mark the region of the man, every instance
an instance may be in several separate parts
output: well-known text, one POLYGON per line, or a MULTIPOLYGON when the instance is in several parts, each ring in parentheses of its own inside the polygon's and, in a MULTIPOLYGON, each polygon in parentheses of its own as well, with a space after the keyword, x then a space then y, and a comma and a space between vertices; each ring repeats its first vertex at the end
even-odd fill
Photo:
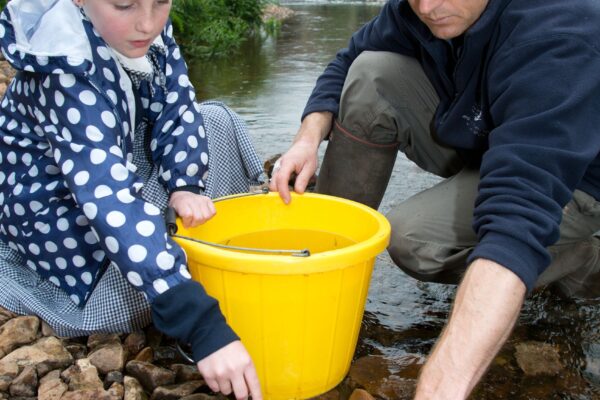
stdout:
POLYGON ((348 48, 340 51, 318 80, 304 112, 302 124, 291 148, 281 157, 270 187, 289 203, 288 179, 297 172, 294 190, 302 193, 317 167, 317 147, 329 134, 329 142, 317 183, 316 191, 346 197, 377 207, 383 196, 398 150, 426 170, 448 179, 400 204, 389 214, 393 236, 388 250, 393 260, 407 273, 421 280, 449 283, 460 283, 450 319, 422 370, 416 392, 416 399, 454 399, 467 397, 509 335, 519 313, 525 295, 534 288, 551 283, 568 296, 597 296, 600 292, 600 241, 594 235, 600 228, 600 3, 593 0, 566 2, 558 0, 391 0, 383 7, 379 16, 352 35, 348 48))

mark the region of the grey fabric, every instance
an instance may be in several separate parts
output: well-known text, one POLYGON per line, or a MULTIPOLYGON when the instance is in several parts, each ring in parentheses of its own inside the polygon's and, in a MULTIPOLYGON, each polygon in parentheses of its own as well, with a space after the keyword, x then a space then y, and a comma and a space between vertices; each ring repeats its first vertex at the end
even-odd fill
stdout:
MULTIPOLYGON (((0 306, 19 314, 37 315, 48 323, 58 335, 67 337, 87 335, 98 332, 130 332, 146 326, 150 321, 150 307, 143 294, 137 291, 127 282, 114 264, 108 266, 84 307, 77 307, 60 288, 43 279, 25 265, 17 253, 0 241, 0 306)), ((200 105, 209 141, 210 155, 206 194, 213 197, 248 191, 250 186, 260 182, 264 178, 262 165, 254 150, 245 126, 239 117, 220 102, 207 102, 200 105)), ((149 164, 145 146, 149 144, 143 132, 136 131, 134 162, 138 168, 138 173, 146 181, 141 193, 144 199, 162 208, 166 206, 168 197, 164 187, 157 182, 157 168, 149 164)), ((140 123, 139 131, 148 128, 140 123)))

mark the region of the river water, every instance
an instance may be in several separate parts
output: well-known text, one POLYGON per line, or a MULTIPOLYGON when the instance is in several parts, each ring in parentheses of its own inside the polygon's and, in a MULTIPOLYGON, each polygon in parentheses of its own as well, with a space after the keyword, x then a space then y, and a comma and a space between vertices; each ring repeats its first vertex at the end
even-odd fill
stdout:
MULTIPOLYGON (((248 124, 258 153, 264 159, 286 151, 299 125, 299 118, 316 79, 338 50, 346 45, 350 34, 378 13, 382 3, 364 2, 325 2, 319 1, 287 2, 283 4, 295 11, 294 16, 287 21, 276 36, 260 35, 247 41, 240 49, 220 59, 208 61, 188 60, 191 78, 200 99, 220 99, 240 114, 248 124)), ((515 330, 472 397, 478 399, 587 399, 600 398, 600 326, 597 300, 576 301, 560 299, 548 291, 542 291, 528 298, 515 330), (552 375, 526 375, 520 367, 515 355, 521 343, 551 344, 558 354, 559 372, 552 375)), ((381 355, 390 360, 396 367, 391 373, 405 379, 412 379, 440 332, 448 315, 455 290, 452 286, 421 283, 402 273, 385 253, 376 260, 356 356, 381 355)), ((380 209, 384 213, 400 201, 436 183, 440 179, 423 171, 400 155, 380 209)), ((534 352, 525 357, 535 364, 551 363, 552 359, 534 352)))

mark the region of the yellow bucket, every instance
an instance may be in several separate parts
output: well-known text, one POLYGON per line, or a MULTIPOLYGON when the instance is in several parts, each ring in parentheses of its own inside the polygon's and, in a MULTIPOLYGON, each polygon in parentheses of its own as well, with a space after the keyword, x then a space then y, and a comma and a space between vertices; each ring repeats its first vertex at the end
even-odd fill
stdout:
POLYGON ((206 224, 187 230, 179 223, 176 241, 186 250, 191 276, 204 286, 208 294, 218 299, 221 309, 230 325, 240 337, 255 363, 265 399, 305 399, 324 393, 337 385, 347 374, 356 346, 375 257, 387 247, 391 226, 380 213, 361 204, 335 197, 316 194, 292 195, 292 202, 286 206, 275 193, 226 197, 215 203, 217 214, 206 224), (285 249, 309 249, 309 257, 234 250, 195 242, 180 237, 189 237, 222 245, 276 250, 285 249))

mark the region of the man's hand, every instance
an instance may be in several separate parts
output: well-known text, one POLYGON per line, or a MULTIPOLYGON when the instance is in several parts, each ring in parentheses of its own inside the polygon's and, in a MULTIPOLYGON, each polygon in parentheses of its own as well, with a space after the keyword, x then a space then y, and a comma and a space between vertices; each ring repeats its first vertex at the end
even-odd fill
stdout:
POLYGON ((212 201, 209 197, 182 190, 173 192, 170 196, 169 205, 174 208, 177 214, 182 220, 184 227, 188 228, 193 227, 206 222, 216 214, 216 210, 212 201))
POLYGON ((261 400, 262 398, 259 381, 252 361, 243 344, 239 341, 234 341, 199 361, 197 365, 199 371, 212 391, 224 393, 224 395, 235 394, 236 399, 246 399, 250 394, 253 400, 261 400))
POLYGON ((432 353, 422 369, 416 392, 415 400, 432 399, 463 399, 467 397, 481 378, 489 365, 510 334, 520 312, 526 291, 525 285, 513 272, 494 262, 483 259, 477 259, 470 265, 464 278, 458 289, 450 319, 432 353))
POLYGON ((317 154, 318 148, 323 138, 327 136, 331 128, 333 117, 331 113, 327 112, 316 112, 310 114, 305 117, 293 143, 289 150, 276 162, 269 187, 270 191, 278 191, 281 197, 286 204, 291 200, 288 185, 293 172, 297 174, 294 187, 294 192, 303 193, 308 183, 313 176, 317 168, 318 160, 317 154))

